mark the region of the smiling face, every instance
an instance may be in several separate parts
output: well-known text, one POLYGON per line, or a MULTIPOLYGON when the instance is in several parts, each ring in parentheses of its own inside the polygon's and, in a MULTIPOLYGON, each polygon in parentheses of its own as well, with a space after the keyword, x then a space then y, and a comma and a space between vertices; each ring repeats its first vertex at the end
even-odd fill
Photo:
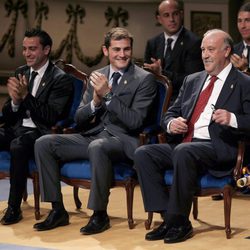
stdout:
POLYGON ((243 40, 250 44, 250 12, 246 11, 240 11, 238 14, 237 23, 238 29, 241 35, 243 40))
POLYGON ((229 45, 225 43, 226 33, 222 31, 213 31, 215 32, 211 32, 204 36, 201 46, 202 53, 202 57, 205 69, 209 75, 217 75, 229 64, 230 60, 230 55, 231 49, 229 45))
POLYGON ((23 55, 25 59, 28 66, 34 68, 32 69, 37 70, 39 69, 45 64, 48 59, 48 56, 50 52, 50 46, 47 46, 43 47, 43 46, 40 42, 40 38, 35 36, 36 37, 25 37, 23 41, 23 55))
POLYGON ((163 2, 159 5, 157 18, 159 23, 163 26, 165 32, 169 35, 173 35, 179 31, 182 25, 183 19, 183 11, 179 9, 178 10, 178 5, 176 1, 172 0, 168 0, 163 2))
POLYGON ((103 46, 103 51, 104 55, 108 57, 110 63, 113 69, 113 70, 117 71, 125 69, 127 67, 131 60, 132 54, 132 49, 131 40, 128 38, 124 39, 118 40, 111 39, 109 47, 103 46))

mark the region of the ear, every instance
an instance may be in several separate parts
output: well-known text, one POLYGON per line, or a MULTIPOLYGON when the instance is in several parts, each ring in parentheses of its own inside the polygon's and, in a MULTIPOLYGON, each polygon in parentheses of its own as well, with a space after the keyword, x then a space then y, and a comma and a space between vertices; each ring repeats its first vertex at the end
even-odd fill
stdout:
POLYGON ((157 15, 156 18, 159 24, 162 24, 161 17, 160 15, 157 15))
POLYGON ((48 45, 44 47, 44 53, 47 55, 49 55, 51 49, 52 48, 48 45))
POLYGON ((108 48, 107 50, 106 46, 102 46, 102 50, 104 55, 107 57, 108 57, 109 53, 108 52, 108 48))
POLYGON ((232 49, 228 46, 226 49, 225 58, 226 56, 226 58, 230 56, 231 50, 232 49))

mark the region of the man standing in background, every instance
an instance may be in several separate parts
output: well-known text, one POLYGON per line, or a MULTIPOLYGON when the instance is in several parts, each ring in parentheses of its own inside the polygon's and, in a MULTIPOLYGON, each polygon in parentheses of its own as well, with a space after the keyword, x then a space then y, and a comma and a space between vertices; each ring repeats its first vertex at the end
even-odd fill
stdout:
POLYGON ((166 75, 172 82, 173 86, 173 94, 171 100, 173 103, 177 96, 184 79, 187 75, 204 69, 201 57, 201 51, 200 47, 201 41, 195 34, 183 27, 183 5, 182 1, 176 0, 164 0, 159 5, 157 13, 157 20, 162 25, 164 32, 154 37, 147 41, 144 58, 144 67, 148 68, 157 73, 166 75))

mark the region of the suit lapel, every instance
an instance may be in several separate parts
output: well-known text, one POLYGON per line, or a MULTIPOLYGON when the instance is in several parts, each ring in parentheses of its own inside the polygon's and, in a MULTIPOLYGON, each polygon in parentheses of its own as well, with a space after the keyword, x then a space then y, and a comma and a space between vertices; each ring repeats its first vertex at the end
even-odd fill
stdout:
POLYGON ((233 93, 235 86, 237 83, 236 69, 232 68, 223 86, 220 94, 215 105, 216 108, 219 108, 223 106, 227 101, 231 94, 233 93))
POLYGON ((179 55, 183 49, 184 43, 185 28, 183 28, 177 39, 172 52, 171 59, 171 60, 176 57, 177 57, 178 53, 179 55))
POLYGON ((51 78, 52 79, 51 75, 52 77, 53 67, 52 69, 53 64, 50 62, 48 67, 45 72, 42 78, 38 88, 35 96, 38 97, 44 90, 48 85, 50 82, 51 78))
POLYGON ((118 94, 120 92, 130 84, 134 79, 135 78, 134 73, 134 66, 135 68, 134 64, 130 64, 130 65, 126 71, 124 73, 116 89, 116 93, 118 94))

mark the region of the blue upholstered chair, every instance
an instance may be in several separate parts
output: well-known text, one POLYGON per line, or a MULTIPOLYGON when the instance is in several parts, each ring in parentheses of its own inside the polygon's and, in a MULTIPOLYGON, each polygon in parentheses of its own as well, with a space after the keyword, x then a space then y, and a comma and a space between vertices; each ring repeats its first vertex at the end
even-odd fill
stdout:
MULTIPOLYGON (((193 218, 196 220, 198 217, 198 197, 209 196, 220 193, 223 194, 224 206, 224 213, 225 227, 226 237, 228 240, 231 236, 231 228, 230 223, 231 209, 231 205, 233 193, 237 190, 236 186, 236 182, 242 175, 242 171, 244 159, 245 149, 245 141, 239 141, 238 148, 238 155, 236 164, 234 168, 233 174, 223 177, 218 178, 213 176, 207 172, 204 173, 198 177, 197 182, 198 190, 195 194, 193 201, 193 218)), ((168 191, 171 187, 173 178, 173 170, 166 170, 164 178, 166 184, 166 188, 168 191)), ((149 229, 151 225, 153 217, 153 212, 148 212, 148 218, 145 222, 145 228, 149 229)), ((159 143, 165 143, 166 141, 164 132, 158 135, 159 143)))
MULTIPOLYGON (((91 184, 91 169, 90 164, 88 160, 79 160, 62 164, 61 175, 62 181, 74 187, 74 197, 75 203, 77 208, 80 208, 82 204, 78 196, 78 192, 79 188, 89 189, 91 184)), ((134 189, 137 184, 136 172, 135 171, 132 164, 122 162, 114 164, 114 178, 113 187, 117 187, 120 186, 125 187, 126 192, 127 208, 127 216, 129 228, 131 229, 134 227, 133 212, 133 203, 134 189)), ((148 135, 150 131, 152 135, 152 131, 159 127, 162 116, 165 112, 169 105, 170 99, 172 92, 172 87, 171 83, 167 77, 160 75, 156 75, 157 82, 158 86, 158 95, 156 99, 155 108, 157 116, 152 126, 146 127, 145 132, 140 135, 140 144, 150 143, 148 135)), ((65 133, 69 133, 66 128, 65 133)))
MULTIPOLYGON (((66 63, 62 60, 58 60, 55 64, 67 73, 71 75, 74 79, 74 97, 70 113, 66 119, 59 122, 52 128, 52 133, 60 133, 64 127, 72 126, 74 122, 74 115, 79 104, 81 100, 82 94, 85 91, 88 77, 87 75, 79 70, 74 66, 66 63)), ((33 183, 34 199, 35 217, 37 220, 40 219, 40 205, 39 201, 40 195, 39 184, 39 180, 37 168, 33 159, 31 159, 29 163, 29 175, 28 177, 32 179, 33 183)), ((10 178, 9 177, 10 159, 10 155, 8 151, 0 151, 0 179, 10 178)), ((27 198, 27 192, 25 192, 23 198, 25 201, 27 198)), ((0 120, 3 124, 4 122, 0 116, 0 120)))

